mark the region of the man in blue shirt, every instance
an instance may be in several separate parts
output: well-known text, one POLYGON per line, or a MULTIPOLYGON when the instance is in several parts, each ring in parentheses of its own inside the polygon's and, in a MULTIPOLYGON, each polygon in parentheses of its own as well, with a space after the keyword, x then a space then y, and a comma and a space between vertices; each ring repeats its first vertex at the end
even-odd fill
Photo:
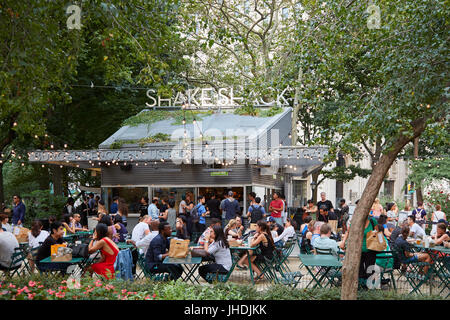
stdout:
POLYGON ((92 193, 89 194, 89 199, 88 203, 89 213, 90 215, 94 215, 95 214, 95 210, 96 202, 94 198, 94 194, 92 193))
POLYGON ((171 236, 172 230, 170 224, 166 222, 161 222, 158 227, 159 233, 151 242, 146 254, 145 258, 147 270, 151 273, 170 273, 170 279, 176 280, 182 275, 183 271, 182 267, 177 264, 163 264, 164 259, 169 255, 168 251, 170 248, 170 242, 167 238, 171 236))
POLYGON ((224 226, 228 224, 229 220, 236 218, 236 214, 240 213, 240 209, 239 202, 235 199, 233 197, 234 193, 230 190, 228 193, 228 197, 221 204, 221 209, 226 212, 224 223, 224 226))
POLYGON ((260 220, 266 218, 266 213, 264 207, 260 205, 261 199, 260 197, 255 197, 254 199, 254 203, 250 206, 248 210, 247 217, 250 217, 251 219, 250 223, 258 223, 256 222, 260 220))
POLYGON ((320 228, 320 237, 315 240, 314 244, 314 248, 318 249, 327 250, 331 249, 331 253, 336 256, 338 256, 338 245, 336 241, 332 239, 330 239, 331 233, 331 226, 325 223, 320 228))
POLYGON ((153 198, 152 202, 148 207, 148 216, 150 216, 152 220, 158 220, 159 218, 159 210, 156 205, 158 202, 158 198, 153 198))
POLYGON ((207 213, 209 213, 206 209, 204 205, 205 203, 205 196, 198 196, 198 203, 196 207, 195 207, 197 210, 197 214, 199 218, 198 222, 196 225, 197 232, 204 232, 206 228, 206 221, 205 217, 207 213))
POLYGON ((12 220, 12 225, 22 225, 24 221, 25 217, 25 213, 26 209, 19 195, 14 195, 13 198, 14 205, 13 209, 12 220))
POLYGON ((110 213, 113 214, 117 213, 118 209, 119 198, 120 197, 116 196, 113 198, 113 202, 110 207, 110 213))

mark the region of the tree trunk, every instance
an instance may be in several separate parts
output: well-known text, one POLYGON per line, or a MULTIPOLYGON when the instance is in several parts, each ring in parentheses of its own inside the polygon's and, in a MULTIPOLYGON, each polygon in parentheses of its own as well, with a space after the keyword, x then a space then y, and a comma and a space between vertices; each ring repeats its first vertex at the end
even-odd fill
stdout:
MULTIPOLYGON (((423 196, 420 183, 419 185, 418 183, 417 186, 415 186, 417 201, 423 203, 423 196)), ((417 160, 419 156, 419 139, 418 136, 415 140, 414 138, 414 158, 417 160)))
POLYGON ((0 205, 5 202, 4 196, 4 192, 3 175, 3 163, 4 162, 0 163, 0 205))
MULTIPOLYGON (((297 127, 298 121, 298 116, 300 103, 299 98, 300 100, 300 88, 298 85, 295 90, 295 94, 293 108, 293 112, 291 130, 291 138, 292 144, 294 147, 297 143, 298 139, 297 127)), ((301 83, 302 79, 303 72, 302 70, 302 66, 300 66, 298 76, 298 82, 301 83)))
POLYGON ((51 165, 52 179, 54 190, 54 194, 57 195, 63 195, 62 176, 62 169, 58 166, 60 165, 51 165))
POLYGON ((360 262, 364 229, 365 224, 371 207, 378 193, 384 178, 393 162, 396 158, 398 154, 408 142, 417 137, 425 130, 425 119, 418 119, 411 124, 414 129, 414 137, 409 137, 401 136, 387 153, 383 154, 378 162, 374 167, 372 174, 369 179, 353 215, 351 226, 349 230, 348 244, 342 270, 342 281, 341 300, 356 300, 357 296, 358 282, 358 277, 360 262))

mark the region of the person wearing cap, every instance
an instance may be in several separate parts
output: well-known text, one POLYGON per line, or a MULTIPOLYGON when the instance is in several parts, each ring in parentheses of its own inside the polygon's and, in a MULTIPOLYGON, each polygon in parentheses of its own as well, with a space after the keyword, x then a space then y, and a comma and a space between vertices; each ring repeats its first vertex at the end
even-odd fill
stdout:
POLYGON ((282 217, 282 212, 284 204, 280 197, 280 196, 279 192, 275 192, 273 195, 273 201, 270 203, 269 210, 271 213, 271 215, 275 220, 277 224, 281 225, 283 224, 282 217))
POLYGON ((268 216, 266 220, 267 224, 271 230, 272 238, 275 238, 279 236, 283 233, 284 229, 284 227, 275 221, 277 220, 271 216, 268 216))
POLYGON ((240 213, 241 208, 240 210, 239 202, 233 197, 234 194, 232 190, 228 191, 228 197, 221 204, 221 208, 225 213, 224 225, 226 226, 228 224, 229 220, 234 219, 238 213, 240 213))

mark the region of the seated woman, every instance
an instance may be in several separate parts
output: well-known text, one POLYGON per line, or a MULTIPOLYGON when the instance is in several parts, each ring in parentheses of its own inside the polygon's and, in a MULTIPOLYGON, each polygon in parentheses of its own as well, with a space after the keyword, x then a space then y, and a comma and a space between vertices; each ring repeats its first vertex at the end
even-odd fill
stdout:
POLYGON ((116 229, 118 237, 113 238, 113 241, 116 242, 125 242, 128 234, 128 232, 125 226, 122 221, 122 216, 118 214, 117 213, 114 217, 114 228, 116 229))
POLYGON ((190 239, 190 236, 187 231, 186 221, 186 217, 182 215, 180 215, 176 220, 176 238, 182 239, 187 240, 185 239, 190 239))
MULTIPOLYGON (((250 244, 251 247, 259 246, 261 254, 257 255, 252 255, 251 259, 252 265, 252 269, 256 274, 255 280, 260 280, 262 274, 258 267, 253 262, 259 263, 265 261, 265 258, 272 259, 275 247, 271 233, 269 227, 265 221, 261 220, 257 222, 256 232, 250 244)), ((247 253, 238 261, 237 265, 243 268, 243 264, 248 265, 247 253)))
POLYGON ((383 228, 384 235, 389 239, 392 232, 392 230, 389 230, 387 223, 387 216, 383 214, 380 214, 378 220, 378 224, 380 224, 383 228))
POLYGON ((74 227, 73 226, 73 218, 72 214, 66 214, 63 216, 63 220, 62 224, 64 229, 65 229, 64 236, 68 235, 69 234, 74 234, 76 231, 74 227))
POLYGON ((311 253, 314 249, 311 244, 311 240, 313 233, 312 231, 314 227, 315 222, 309 215, 305 220, 306 223, 301 227, 301 240, 300 253, 304 254, 311 253))
POLYGON ((60 270, 64 275, 69 264, 65 263, 60 263, 56 262, 50 263, 40 263, 41 260, 47 258, 51 256, 51 246, 58 244, 63 244, 64 227, 63 227, 61 222, 55 221, 50 226, 51 234, 44 240, 43 244, 39 248, 35 260, 36 265, 38 270, 42 271, 55 270, 60 270))
MULTIPOLYGON (((30 233, 29 231, 28 234, 28 239, 29 247, 32 249, 40 247, 42 243, 46 240, 49 235, 49 234, 46 230, 42 230, 43 226, 40 220, 35 220, 32 224, 30 233)), ((31 271, 34 272, 35 267, 34 258, 30 252, 28 255, 28 259, 30 263, 31 271)))
POLYGON ((450 231, 446 231, 446 224, 444 223, 438 223, 436 229, 436 234, 432 236, 432 240, 433 238, 434 240, 435 245, 444 245, 444 242, 446 242, 450 240, 450 231))
POLYGON ((199 267, 199 272, 200 276, 211 284, 212 280, 206 280, 206 275, 209 273, 217 273, 226 274, 230 269, 232 265, 231 253, 229 247, 228 241, 225 237, 222 227, 219 225, 214 225, 212 229, 213 231, 206 235, 204 243, 204 250, 208 252, 209 255, 214 255, 215 263, 204 265, 199 267), (214 241, 209 245, 210 240, 214 241))
POLYGON ((105 224, 108 228, 108 237, 112 240, 116 241, 119 237, 119 236, 117 233, 117 231, 113 224, 112 218, 110 215, 106 214, 107 215, 102 215, 102 216, 99 222, 105 224))
POLYGON ((224 234, 227 239, 228 239, 230 235, 232 238, 237 239, 239 238, 239 235, 236 229, 236 226, 237 224, 235 219, 231 219, 225 228, 224 234))
POLYGON ((103 223, 99 223, 96 227, 94 232, 93 239, 89 244, 89 254, 95 253, 99 249, 101 253, 101 257, 100 261, 88 267, 87 271, 92 275, 94 272, 99 275, 103 276, 107 279, 111 279, 115 277, 114 263, 119 252, 117 245, 108 237, 108 227, 103 223))

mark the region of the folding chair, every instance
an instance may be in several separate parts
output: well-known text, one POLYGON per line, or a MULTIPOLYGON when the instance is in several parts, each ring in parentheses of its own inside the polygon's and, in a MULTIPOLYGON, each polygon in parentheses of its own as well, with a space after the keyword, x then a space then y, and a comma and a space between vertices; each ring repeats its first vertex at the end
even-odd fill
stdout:
POLYGON ((11 257, 11 262, 9 266, 6 270, 2 270, 5 277, 6 278, 13 277, 14 275, 18 275, 18 276, 22 275, 26 276, 26 265, 24 265, 25 259, 25 257, 23 251, 18 248, 16 248, 11 257))
POLYGON ((138 276, 140 278, 143 274, 145 279, 146 278, 147 278, 154 281, 168 281, 169 279, 170 274, 168 273, 152 273, 147 269, 145 261, 145 257, 143 254, 139 253, 138 260, 138 264, 142 271, 138 276))
POLYGON ((403 252, 396 249, 394 249, 394 254, 397 254, 402 264, 406 264, 406 269, 403 275, 407 280, 412 289, 409 294, 418 293, 422 295, 422 292, 420 291, 420 287, 431 280, 431 274, 433 271, 432 266, 426 262, 412 262, 406 263, 406 257, 403 252), (425 267, 429 267, 427 273, 423 272, 425 267))
MULTIPOLYGON (((338 287, 342 279, 342 274, 339 269, 331 268, 328 271, 327 268, 322 267, 319 272, 323 274, 323 273, 327 272, 326 273, 325 277, 329 280, 329 282, 334 284, 338 287), (334 280, 337 279, 337 281, 334 280)), ((321 255, 333 255, 332 249, 330 248, 327 249, 314 247, 314 250, 316 254, 321 255)))
POLYGON ((262 270, 270 280, 276 283, 291 286, 294 288, 297 286, 303 276, 303 275, 300 271, 294 272, 291 271, 286 263, 284 263, 289 254, 289 251, 275 251, 273 255, 272 259, 265 258, 264 270, 262 270))
POLYGON ((380 280, 383 280, 385 274, 388 274, 392 282, 392 285, 395 291, 397 291, 394 275, 394 266, 390 267, 388 265, 388 260, 390 259, 394 260, 394 252, 392 251, 387 251, 383 252, 377 253, 376 260, 379 260, 381 265, 377 264, 377 265, 380 269, 380 280))

